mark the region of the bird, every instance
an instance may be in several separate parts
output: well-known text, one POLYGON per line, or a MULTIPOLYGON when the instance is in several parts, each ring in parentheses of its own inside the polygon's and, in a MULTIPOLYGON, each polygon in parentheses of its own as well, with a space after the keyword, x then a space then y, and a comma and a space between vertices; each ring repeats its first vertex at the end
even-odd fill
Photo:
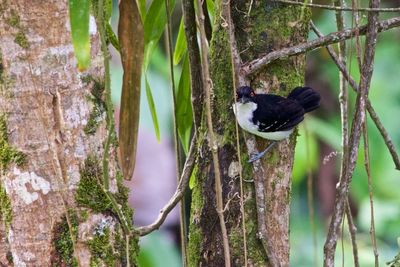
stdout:
POLYGON ((233 109, 238 123, 242 129, 260 137, 273 141, 265 150, 252 156, 248 162, 253 162, 261 158, 279 141, 288 138, 298 124, 303 121, 305 113, 311 112, 319 107, 321 98, 319 93, 309 87, 297 87, 292 90, 287 97, 271 94, 256 94, 250 86, 241 86, 236 91, 236 101, 233 105, 233 109))

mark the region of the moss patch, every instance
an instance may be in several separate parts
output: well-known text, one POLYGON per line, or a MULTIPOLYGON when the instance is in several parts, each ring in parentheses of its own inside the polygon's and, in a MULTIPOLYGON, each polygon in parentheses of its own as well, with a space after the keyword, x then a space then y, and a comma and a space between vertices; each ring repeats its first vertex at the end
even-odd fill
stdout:
POLYGON ((113 251, 113 247, 110 238, 110 232, 109 228, 105 228, 102 232, 96 232, 93 239, 88 242, 88 246, 91 252, 91 261, 90 266, 96 266, 100 265, 101 260, 107 266, 115 266, 115 258, 119 255, 115 255, 113 251))
MULTIPOLYGON (((93 212, 111 215, 119 222, 120 222, 115 208, 103 188, 102 181, 102 170, 99 159, 92 155, 86 159, 83 167, 80 172, 81 177, 76 194, 76 201, 79 206, 86 208, 93 212)), ((126 241, 121 227, 118 223, 115 230, 111 232, 109 227, 99 224, 94 230, 94 236, 92 240, 88 241, 88 246, 92 255, 90 266, 115 266, 120 263, 125 267, 127 262, 126 255, 126 241)), ((121 173, 117 172, 116 177, 118 189, 117 193, 111 195, 118 204, 119 208, 126 219, 129 228, 132 229, 132 225, 131 220, 133 216, 133 211, 128 205, 128 197, 129 189, 123 185, 123 179, 121 173)), ((136 266, 136 262, 138 249, 138 240, 136 236, 131 236, 129 248, 129 260, 132 266, 136 266)), ((86 213, 84 217, 88 216, 86 213)))
POLYGON ((77 189, 76 196, 76 201, 78 205, 88 208, 95 212, 104 212, 108 210, 112 210, 112 204, 111 202, 105 193, 101 185, 102 171, 99 160, 95 156, 89 155, 84 163, 84 167, 80 171, 81 178, 77 189))
POLYGON ((12 221, 12 211, 10 198, 8 196, 5 190, 0 183, 0 221, 4 222, 6 229, 7 232, 9 228, 12 221))
POLYGON ((29 48, 29 43, 25 33, 25 29, 22 26, 20 22, 20 18, 16 11, 12 9, 9 14, 5 21, 8 25, 18 30, 18 31, 15 36, 14 41, 14 42, 20 46, 25 49, 29 48))
POLYGON ((8 139, 7 124, 5 116, 0 114, 0 170, 6 170, 9 166, 10 164, 14 163, 18 165, 19 166, 23 164, 26 158, 26 156, 21 152, 12 147, 8 144, 8 139))
POLYGON ((104 82, 99 79, 89 75, 88 75, 81 78, 82 82, 87 85, 91 85, 91 91, 90 89, 91 94, 88 98, 94 105, 92 110, 89 116, 88 122, 84 128, 85 134, 89 135, 93 135, 96 131, 99 125, 104 119, 104 114, 107 110, 105 102, 103 99, 103 95, 105 88, 104 82))
POLYGON ((71 235, 75 237, 76 241, 78 234, 78 219, 77 215, 73 211, 69 211, 69 217, 71 225, 71 230, 69 227, 66 215, 63 216, 61 220, 55 227, 53 231, 54 237, 54 246, 56 251, 56 255, 52 255, 52 260, 53 264, 56 263, 60 266, 78 266, 78 262, 74 256, 73 240, 71 239, 71 235))
POLYGON ((21 47, 25 49, 29 48, 29 43, 27 38, 24 32, 23 31, 19 31, 16 35, 14 41, 17 44, 21 47))

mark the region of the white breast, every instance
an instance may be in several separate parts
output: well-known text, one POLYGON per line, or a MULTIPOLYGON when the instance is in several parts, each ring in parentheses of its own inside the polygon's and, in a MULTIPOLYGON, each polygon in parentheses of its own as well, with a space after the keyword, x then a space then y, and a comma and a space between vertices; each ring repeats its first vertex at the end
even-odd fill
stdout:
POLYGON ((289 136, 293 131, 293 129, 285 131, 269 132, 258 132, 258 125, 255 125, 252 120, 253 116, 253 112, 257 109, 257 104, 253 102, 249 102, 244 104, 240 103, 233 104, 233 109, 237 120, 239 125, 245 130, 253 134, 261 137, 265 139, 274 140, 278 141, 289 137, 289 136))

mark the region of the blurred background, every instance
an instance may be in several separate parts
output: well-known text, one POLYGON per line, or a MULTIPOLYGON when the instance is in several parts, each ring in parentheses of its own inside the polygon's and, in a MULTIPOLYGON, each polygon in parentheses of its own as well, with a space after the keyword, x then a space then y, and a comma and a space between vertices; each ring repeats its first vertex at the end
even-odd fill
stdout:
MULTIPOLYGON (((339 89, 339 77, 338 70, 325 49, 320 49, 307 54, 306 85, 313 87, 322 95, 322 105, 320 109, 307 117, 300 127, 296 150, 293 176, 292 207, 290 231, 291 235, 291 266, 322 266, 323 248, 335 197, 335 187, 339 176, 341 152, 340 112, 338 99, 339 89), (312 180, 311 196, 307 194, 312 180)), ((136 168, 133 181, 128 185, 131 189, 130 202, 135 211, 134 221, 136 225, 145 225, 152 222, 173 193, 176 185, 174 146, 173 142, 172 99, 170 85, 169 63, 166 52, 166 38, 162 37, 151 58, 147 75, 154 99, 161 133, 160 143, 156 138, 144 86, 142 91, 139 140, 136 168)), ((368 128, 375 216, 376 233, 380 264, 385 265, 400 251, 396 241, 400 234, 400 172, 396 171, 390 155, 378 131, 372 121, 368 117, 368 128)), ((390 135, 398 151, 400 147, 400 33, 398 28, 380 34, 377 43, 374 72, 369 96, 372 104, 390 135)), ((141 239, 140 267, 172 267, 181 266, 179 247, 179 215, 176 208, 169 216, 162 229, 141 239)), ((374 266, 374 256, 369 234, 370 222, 370 206, 367 180, 363 159, 364 153, 361 140, 359 159, 351 185, 350 202, 355 223, 357 227, 357 239, 361 266, 374 266)), ((112 53, 111 75, 112 79, 112 95, 115 106, 119 106, 120 93, 122 80, 122 70, 118 53, 110 46, 112 53)), ((335 12, 314 8, 312 18, 318 28, 325 34, 336 31, 335 12)), ((353 266, 352 250, 345 222, 343 240, 339 239, 336 260, 338 266, 353 266)), ((180 1, 177 1, 172 18, 173 40, 176 40, 182 14, 180 1)), ((348 66, 357 82, 359 78, 357 61, 355 57, 355 46, 347 42, 348 51, 352 46, 351 60, 348 52, 348 66)), ((114 0, 112 23, 117 33, 118 2, 114 0)), ((383 0, 381 7, 400 7, 400 1, 383 0)), ((350 110, 353 111, 355 95, 350 87, 350 110)), ((346 12, 346 26, 351 27, 351 12, 346 12)), ((398 15, 398 13, 380 14, 380 20, 398 15)), ((179 80, 181 66, 175 68, 175 81, 179 80)), ((368 7, 368 1, 362 0, 359 6, 368 7)), ((362 14, 360 24, 366 24, 366 16, 362 14)), ((317 37, 310 33, 310 40, 317 37)), ((330 6, 331 2, 319 2, 330 6)))

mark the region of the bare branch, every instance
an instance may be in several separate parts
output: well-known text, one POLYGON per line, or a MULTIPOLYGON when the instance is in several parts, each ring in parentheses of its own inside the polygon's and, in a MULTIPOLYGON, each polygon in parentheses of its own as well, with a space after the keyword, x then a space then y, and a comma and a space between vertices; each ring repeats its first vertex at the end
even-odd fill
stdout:
POLYGON ((311 3, 299 2, 287 0, 272 0, 275 2, 284 3, 282 4, 296 5, 309 7, 314 8, 318 8, 330 10, 341 11, 354 11, 358 12, 361 11, 372 12, 376 11, 383 12, 398 12, 400 11, 400 7, 390 8, 356 8, 340 6, 334 6, 318 4, 311 3))
MULTIPOLYGON (((355 113, 353 119, 349 143, 350 147, 352 148, 349 153, 348 163, 348 167, 342 181, 340 181, 337 188, 334 209, 327 237, 324 247, 324 266, 334 266, 334 260, 337 241, 340 225, 342 221, 346 202, 348 195, 349 187, 358 155, 358 150, 362 129, 362 125, 365 120, 365 99, 367 99, 373 70, 374 56, 378 30, 378 12, 370 12, 368 18, 368 23, 366 27, 366 41, 362 69, 359 90, 357 96, 355 113)), ((380 0, 371 0, 369 5, 373 8, 379 7, 380 0)))
POLYGON ((359 261, 358 252, 358 248, 356 240, 356 235, 357 229, 354 223, 352 214, 351 213, 349 202, 349 201, 347 198, 346 205, 346 215, 348 223, 349 231, 350 235, 350 239, 352 244, 353 251, 354 267, 358 267, 360 266, 359 261))
MULTIPOLYGON (((400 160, 395 147, 388 133, 374 109, 369 99, 366 99, 366 107, 369 114, 371 118, 375 124, 383 138, 386 145, 392 157, 394 163, 397 170, 400 170, 400 160)), ((339 60, 339 59, 334 50, 331 46, 326 46, 328 52, 335 63, 346 79, 350 84, 353 89, 358 92, 359 88, 357 84, 350 74, 343 62, 339 60)), ((321 37, 323 36, 319 30, 315 26, 312 22, 311 27, 316 34, 321 37)))
POLYGON ((374 254, 375 262, 375 267, 379 267, 378 253, 376 241, 375 228, 374 214, 373 195, 372 183, 371 172, 370 164, 369 147, 368 133, 366 120, 363 124, 363 129, 364 151, 364 164, 367 176, 370 205, 370 236, 374 254))
POLYGON ((182 173, 180 181, 174 194, 165 206, 161 209, 158 217, 152 224, 145 226, 136 228, 133 232, 137 232, 140 236, 146 235, 159 228, 165 220, 167 216, 183 197, 187 189, 189 181, 191 175, 193 170, 196 157, 196 153, 197 137, 196 132, 192 139, 190 147, 182 173))
MULTIPOLYGON (((275 60, 295 55, 303 54, 321 47, 340 42, 341 41, 349 39, 354 36, 356 31, 359 31, 359 35, 365 35, 367 31, 367 24, 358 28, 349 29, 345 30, 339 32, 331 33, 325 36, 311 41, 287 48, 280 49, 280 50, 271 52, 260 58, 256 59, 244 64, 241 70, 244 75, 249 75, 255 72, 275 60)), ((397 18, 393 18, 379 22, 376 26, 378 32, 385 31, 400 26, 400 17, 395 17, 397 18)))

